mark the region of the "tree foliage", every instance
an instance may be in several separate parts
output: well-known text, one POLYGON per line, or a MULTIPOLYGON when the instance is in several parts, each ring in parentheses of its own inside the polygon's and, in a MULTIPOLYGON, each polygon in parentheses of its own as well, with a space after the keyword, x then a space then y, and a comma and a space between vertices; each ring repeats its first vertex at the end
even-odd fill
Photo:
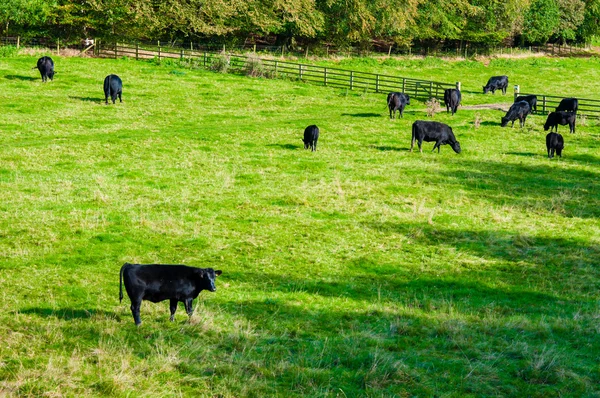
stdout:
POLYGON ((550 40, 562 41, 585 40, 600 32, 600 0, 456 0, 452 2, 441 0, 179 0, 2 0, 0 4, 0 21, 4 33, 42 35, 76 40, 87 37, 98 37, 108 39, 125 38, 143 40, 174 40, 178 39, 209 40, 242 40, 259 37, 276 37, 280 41, 326 42, 341 45, 355 45, 368 46, 375 40, 405 45, 417 41, 435 43, 465 41, 487 45, 513 44, 517 37, 535 45, 550 40))

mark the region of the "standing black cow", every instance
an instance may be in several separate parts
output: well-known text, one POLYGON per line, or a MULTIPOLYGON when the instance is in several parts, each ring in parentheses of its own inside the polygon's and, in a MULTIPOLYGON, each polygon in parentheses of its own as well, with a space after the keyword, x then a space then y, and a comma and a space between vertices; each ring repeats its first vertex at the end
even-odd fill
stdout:
POLYGON ((437 148, 439 154, 441 145, 449 144, 457 154, 461 152, 461 148, 459 143, 456 139, 451 128, 447 125, 439 122, 416 120, 412 126, 412 138, 410 152, 412 152, 415 142, 418 141, 419 152, 422 152, 422 141, 430 142, 435 141, 436 143, 433 148, 433 152, 437 148))
POLYGON ((117 97, 117 95, 121 103, 122 101, 121 95, 122 93, 122 80, 116 75, 112 74, 107 76, 104 80, 104 85, 105 101, 107 105, 109 95, 114 105, 117 97))
POLYGON ((312 151, 316 151, 317 143, 319 136, 319 128, 315 125, 309 125, 304 131, 304 136, 303 140, 304 144, 304 149, 309 149, 309 147, 312 151))
POLYGON ((531 111, 530 104, 526 101, 522 101, 512 104, 505 116, 501 120, 501 127, 505 127, 508 123, 512 121, 511 127, 514 127, 514 121, 519 119, 520 123, 520 127, 524 127, 525 121, 527 116, 531 111))
POLYGON ((548 155, 549 159, 550 158, 554 157, 555 150, 558 156, 562 158, 561 154, 564 147, 564 142, 563 138, 561 134, 551 132, 547 134, 546 139, 546 143, 548 155))
POLYGON ((557 112, 562 111, 572 112, 576 113, 578 109, 578 100, 575 98, 564 98, 566 99, 562 99, 555 111, 557 112))
POLYGON ((223 272, 212 268, 199 268, 182 265, 150 264, 135 264, 125 263, 120 269, 120 285, 119 298, 121 302, 123 298, 122 286, 124 281, 126 290, 131 302, 131 310, 136 325, 141 324, 140 311, 142 300, 147 300, 155 303, 166 300, 170 300, 170 320, 173 321, 178 302, 183 302, 187 313, 191 317, 193 312, 192 303, 202 290, 216 291, 215 278, 223 272))
POLYGON ((457 89, 446 89, 444 92, 444 102, 448 112, 452 111, 452 116, 456 112, 459 105, 461 101, 461 92, 457 89))
POLYGON ((573 112, 567 112, 561 111, 559 112, 553 112, 549 113, 546 121, 544 126, 544 130, 547 131, 549 128, 552 133, 552 128, 555 128, 556 133, 558 130, 558 125, 569 125, 570 129, 570 133, 575 133, 576 114, 573 112))
POLYGON ((410 99, 408 95, 403 93, 397 92, 390 92, 387 97, 387 102, 391 119, 395 118, 395 114, 396 110, 400 110, 400 116, 403 117, 403 112, 406 105, 410 105, 410 99))
POLYGON ((515 103, 523 101, 525 101, 529 103, 531 110, 531 112, 537 112, 537 96, 535 95, 528 95, 524 96, 519 96, 515 99, 515 103))
POLYGON ((496 90, 502 90, 503 94, 505 94, 508 86, 508 78, 505 74, 501 76, 494 76, 490 78, 485 86, 483 86, 483 93, 485 94, 490 91, 494 94, 496 90))
POLYGON ((42 56, 44 57, 39 58, 37 62, 37 66, 31 69, 38 69, 41 75, 43 82, 47 82, 48 77, 52 81, 55 73, 54 70, 54 63, 51 58, 47 56, 42 56))

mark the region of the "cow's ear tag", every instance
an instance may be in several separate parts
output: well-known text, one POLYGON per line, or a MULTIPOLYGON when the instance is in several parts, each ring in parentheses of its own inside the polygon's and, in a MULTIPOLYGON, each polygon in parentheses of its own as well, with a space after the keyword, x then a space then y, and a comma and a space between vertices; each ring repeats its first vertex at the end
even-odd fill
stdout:
POLYGON ((216 270, 215 273, 216 276, 218 276, 222 274, 222 270, 216 270))

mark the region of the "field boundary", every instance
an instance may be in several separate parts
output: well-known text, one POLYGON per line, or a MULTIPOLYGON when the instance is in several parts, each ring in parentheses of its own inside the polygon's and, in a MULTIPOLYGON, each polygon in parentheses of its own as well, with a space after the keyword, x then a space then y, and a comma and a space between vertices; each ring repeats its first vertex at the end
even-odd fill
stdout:
POLYGON ((434 98, 443 101, 444 91, 449 88, 460 88, 460 82, 454 83, 449 83, 372 73, 291 62, 259 57, 255 55, 226 54, 207 51, 198 51, 181 48, 177 49, 115 43, 115 44, 96 43, 96 55, 100 57, 113 58, 126 57, 138 59, 160 59, 195 60, 200 67, 209 68, 215 63, 224 58, 227 63, 227 70, 236 73, 244 73, 249 67, 251 62, 260 62, 265 74, 272 77, 289 78, 301 81, 330 87, 379 93, 388 93, 394 91, 402 92, 417 100, 424 101, 434 98))
MULTIPOLYGON (((538 94, 515 92, 514 97, 515 101, 518 96, 536 95, 537 99, 537 114, 547 115, 549 113, 554 111, 562 99, 567 98, 573 98, 568 96, 561 96, 538 94)), ((578 103, 577 117, 583 117, 596 118, 600 119, 600 100, 581 98, 577 97, 578 103)))

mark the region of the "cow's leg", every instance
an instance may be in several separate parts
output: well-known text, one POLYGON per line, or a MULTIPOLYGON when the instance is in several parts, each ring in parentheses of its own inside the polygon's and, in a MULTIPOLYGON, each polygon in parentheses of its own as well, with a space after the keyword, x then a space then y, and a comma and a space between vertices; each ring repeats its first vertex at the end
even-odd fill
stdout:
POLYGON ((193 309, 192 304, 193 299, 189 298, 191 299, 187 299, 184 301, 185 309, 189 317, 191 317, 193 313, 193 309))
POLYGON ((315 151, 316 151, 317 143, 316 139, 314 142, 313 140, 313 145, 312 150, 315 151))
MULTIPOLYGON (((432 152, 434 152, 437 147, 438 149, 439 148, 439 143, 440 142, 436 142, 434 145, 432 152)), ((439 149, 438 150, 438 154, 439 153, 439 149)))
POLYGON ((403 112, 404 108, 403 107, 399 109, 401 118, 403 118, 403 112))
POLYGON ((411 140, 411 143, 410 152, 412 152, 414 147, 415 139, 414 134, 411 140))
POLYGON ((422 153, 422 140, 419 140, 418 142, 419 152, 422 153))
POLYGON ((551 148, 547 148, 548 159, 549 158, 551 158, 551 148))
POLYGON ((178 300, 174 299, 170 299, 170 320, 171 322, 174 321, 174 318, 176 310, 177 310, 178 300))
POLYGON ((140 311, 142 299, 140 298, 138 299, 132 299, 131 308, 130 306, 131 309, 135 324, 138 326, 141 324, 140 311))
POLYGON ((108 104, 108 95, 106 95, 105 98, 105 104, 109 105, 108 104))
POLYGON ((121 92, 119 92, 118 95, 119 100, 122 104, 121 92))

